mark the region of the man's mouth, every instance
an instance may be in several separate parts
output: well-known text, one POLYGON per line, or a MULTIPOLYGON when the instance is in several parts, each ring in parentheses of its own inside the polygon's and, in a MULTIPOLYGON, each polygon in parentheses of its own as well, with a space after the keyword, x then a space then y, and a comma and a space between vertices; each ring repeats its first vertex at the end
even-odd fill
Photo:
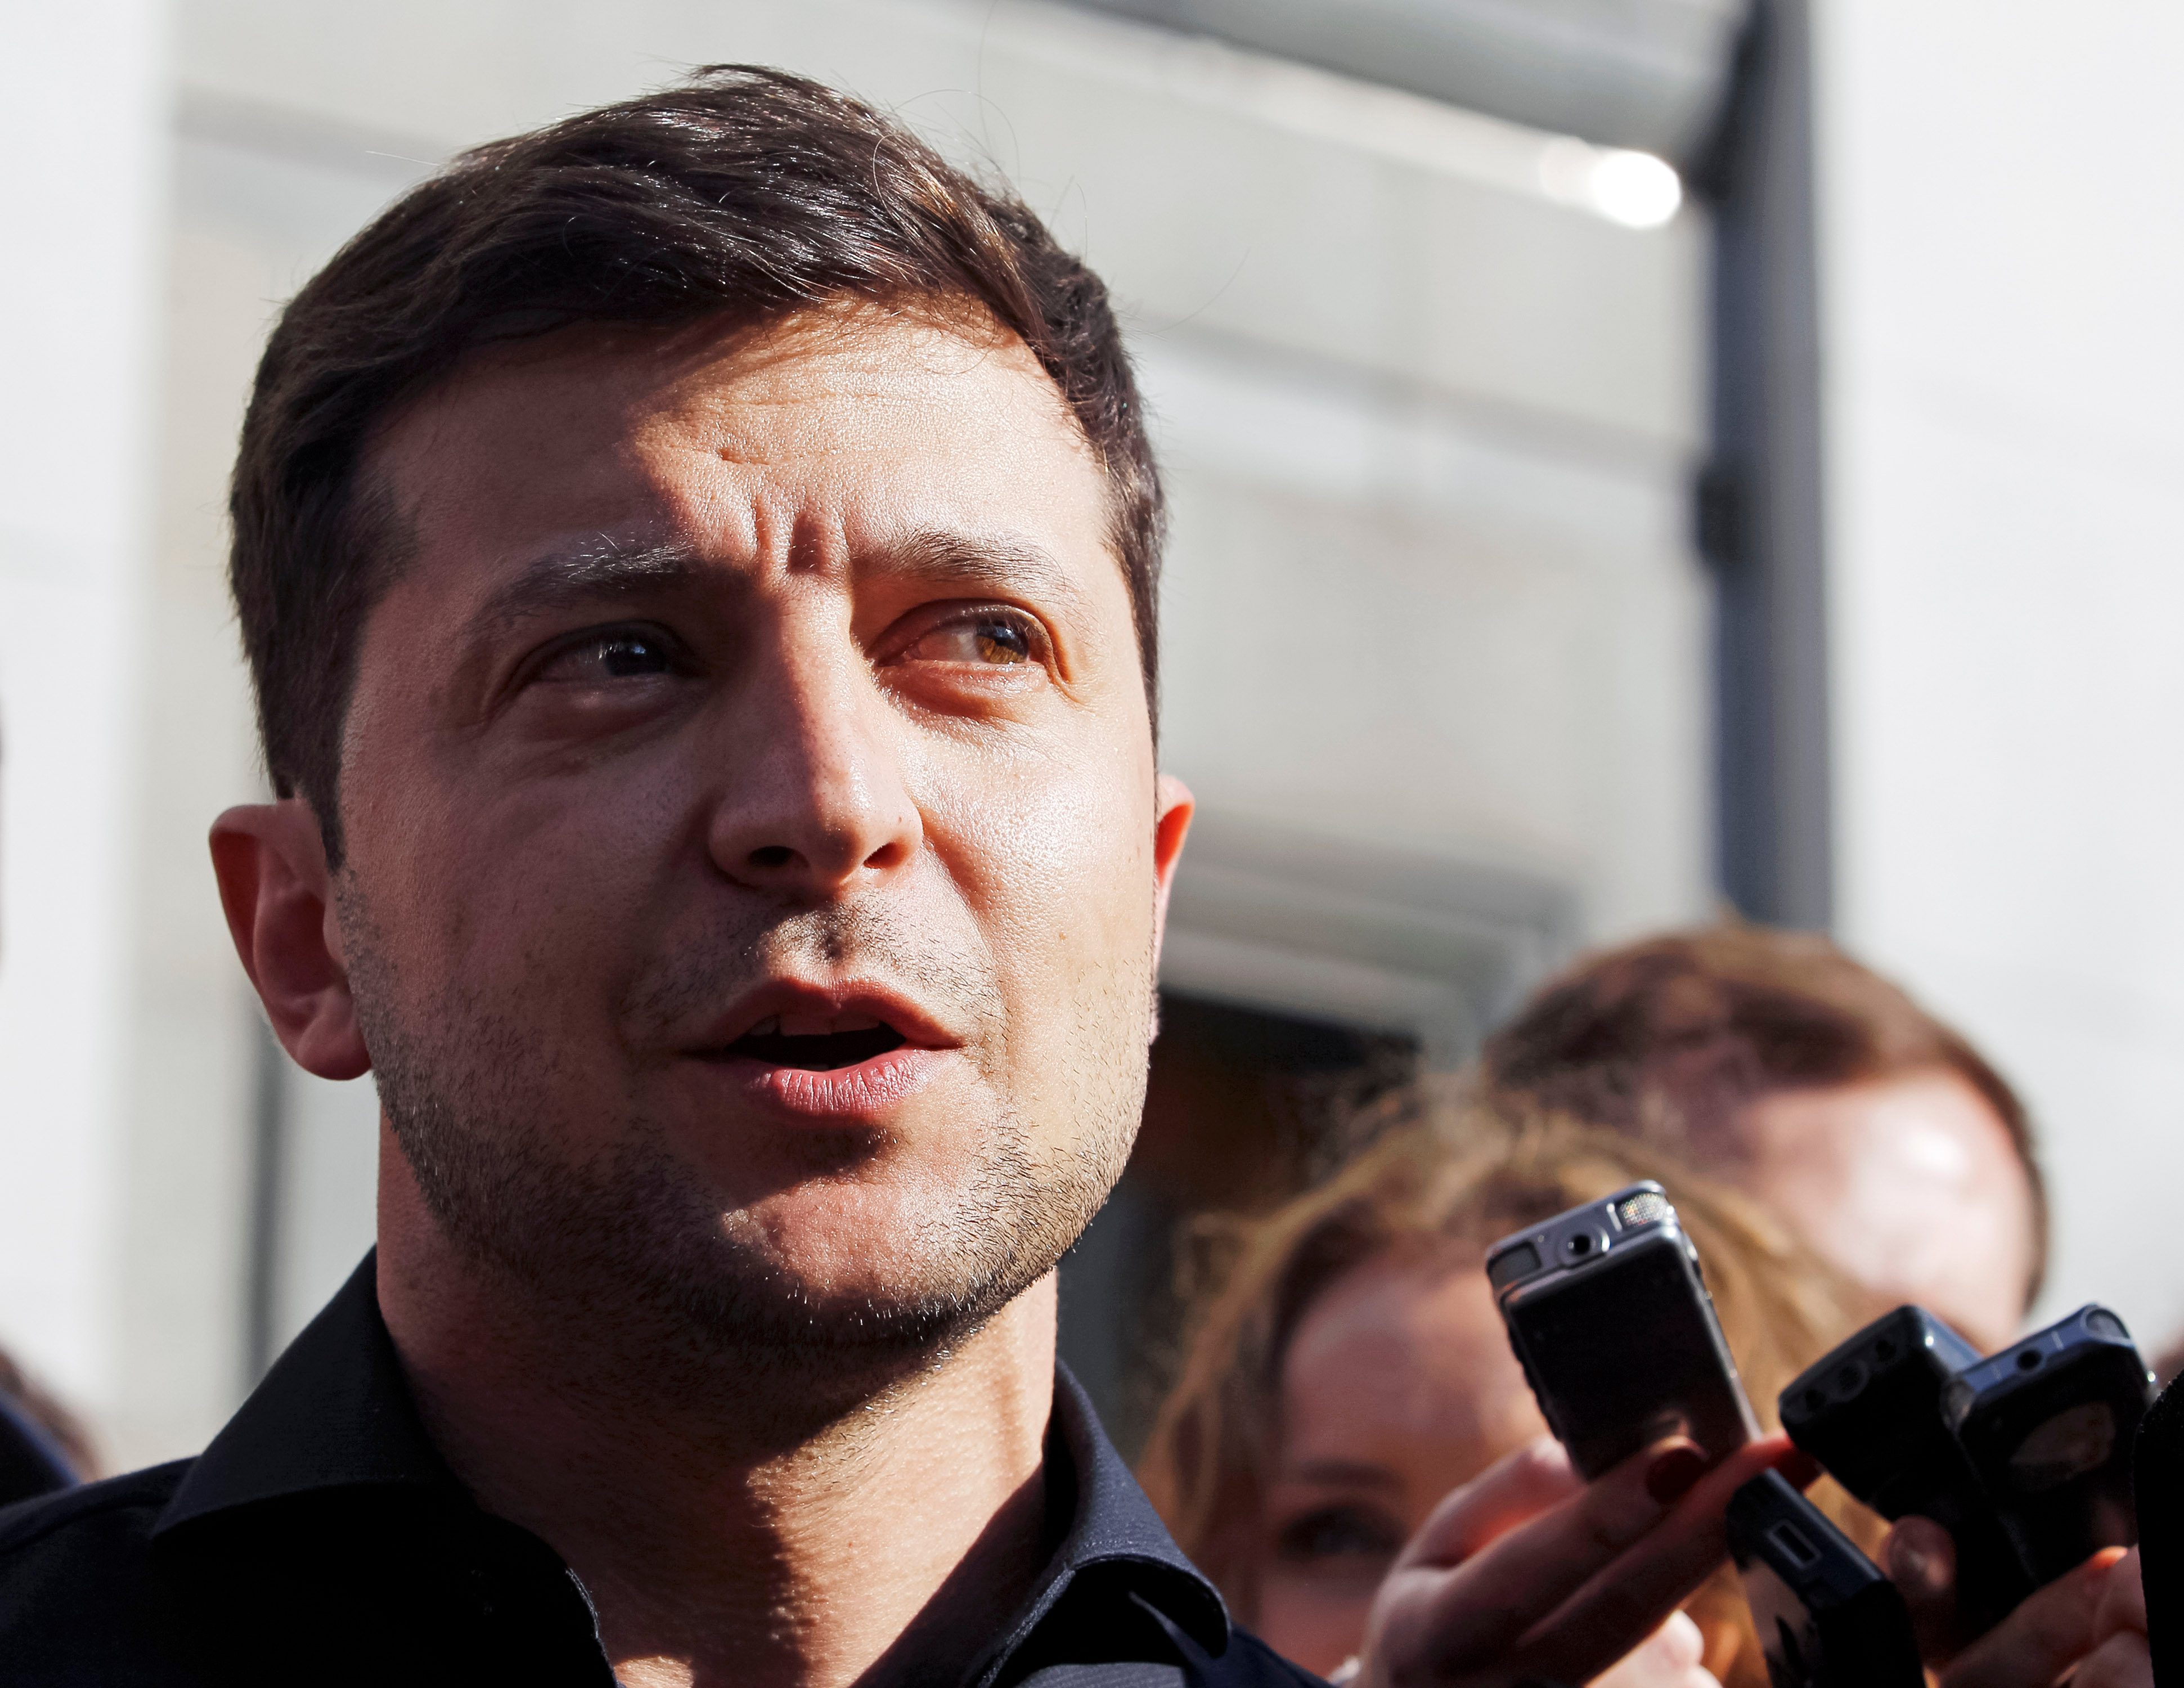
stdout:
POLYGON ((720 1051, 725 1057, 749 1059, 776 1067, 818 1072, 852 1067, 900 1047, 907 1041, 901 1033, 872 1016, 846 1015, 824 1020, 815 1017, 776 1015, 763 1020, 720 1051))
POLYGON ((831 1127, 880 1128, 897 1121, 910 1098, 950 1071, 963 1056, 958 1041, 912 1000, 881 986, 851 980, 831 989, 782 979, 762 985, 727 1011, 710 1038, 682 1052, 714 1073, 705 1095, 737 1095, 791 1123, 831 1127))

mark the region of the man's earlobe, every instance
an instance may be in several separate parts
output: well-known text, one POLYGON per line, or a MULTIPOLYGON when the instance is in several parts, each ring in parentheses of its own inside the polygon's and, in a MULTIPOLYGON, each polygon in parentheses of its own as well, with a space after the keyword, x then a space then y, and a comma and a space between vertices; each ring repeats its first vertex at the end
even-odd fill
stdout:
POLYGON ((1166 773, 1156 776, 1154 852, 1156 885, 1154 959, 1156 977, 1174 877, 1195 809, 1195 798, 1181 780, 1166 773))
POLYGON ((351 1079, 369 1070, 370 1060, 357 1026, 345 967, 330 938, 331 880, 316 816, 302 799, 230 808, 215 821, 209 840, 222 902, 239 957, 285 1050, 305 1070, 328 1079, 351 1079))

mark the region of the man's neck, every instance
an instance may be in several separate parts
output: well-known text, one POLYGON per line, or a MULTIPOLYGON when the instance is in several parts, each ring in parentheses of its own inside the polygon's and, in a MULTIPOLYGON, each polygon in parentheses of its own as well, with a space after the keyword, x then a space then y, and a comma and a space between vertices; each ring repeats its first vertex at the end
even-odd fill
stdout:
POLYGON ((1029 1592, 1046 1527, 1041 1453, 1051 1405, 1056 1298, 1051 1274, 952 1350, 913 1368, 816 1432, 793 1440, 739 1437, 736 1390, 725 1390, 717 1411, 695 1412, 673 1391, 648 1392, 646 1379, 586 1375, 578 1332, 542 1325, 442 1257, 422 1259, 382 1230, 380 1304, 429 1432, 456 1474, 487 1510, 526 1527, 558 1551, 591 1594, 618 1678, 629 1684, 823 1685, 955 1680, 1029 1592))

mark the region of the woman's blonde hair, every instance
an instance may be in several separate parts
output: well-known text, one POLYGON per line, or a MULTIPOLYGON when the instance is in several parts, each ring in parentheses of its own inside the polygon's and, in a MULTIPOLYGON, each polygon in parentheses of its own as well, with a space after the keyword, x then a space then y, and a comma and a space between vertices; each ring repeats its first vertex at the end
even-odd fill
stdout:
MULTIPOLYGON (((1646 1178, 1663 1183, 1699 1252, 1723 1326, 1762 1423, 1775 1428, 1775 1397, 1792 1378, 1857 1327, 1869 1312, 1859 1295, 1757 1203, 1692 1173, 1652 1148, 1552 1117, 1515 1120, 1478 1111, 1417 1106, 1325 1184, 1261 1219, 1208 1224, 1194 1240, 1199 1277, 1191 1335, 1178 1382, 1157 1418, 1140 1464, 1139 1478, 1176 1538, 1248 1623, 1256 1618, 1264 1493, 1279 1454, 1282 1372, 1290 1343, 1308 1308, 1339 1279, 1370 1262, 1458 1269, 1503 1235, 1646 1178)), ((1709 1634, 1708 1661, 1718 1674, 1735 1658, 1734 1678, 1765 1683, 1733 1574, 1710 1585, 1691 1607, 1709 1634)), ((1869 1542, 1878 1527, 1838 1494, 1829 1507, 1869 1542)))

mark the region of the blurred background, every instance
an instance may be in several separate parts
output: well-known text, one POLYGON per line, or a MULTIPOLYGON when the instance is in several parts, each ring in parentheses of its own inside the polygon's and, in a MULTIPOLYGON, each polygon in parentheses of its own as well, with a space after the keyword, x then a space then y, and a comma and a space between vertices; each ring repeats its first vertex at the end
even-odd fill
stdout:
POLYGON ((891 107, 950 153, 1006 176, 1111 282, 1126 310, 1169 473, 1175 519, 1164 604, 1165 758, 1202 799, 1163 964, 1166 1014, 1141 1146, 1122 1189, 1064 1269, 1064 1346, 1132 1442, 1167 1334, 1176 1221, 1279 1200, 1325 1161, 1329 1098, 1462 1060, 1532 981, 1579 948, 1719 911, 1828 929, 1962 1024, 2031 1097, 2053 1172, 2059 1248, 2044 1307, 2107 1300, 2156 1348, 2184 1329, 2184 1253, 2169 1246, 2184 1187, 2184 780, 2170 752, 2184 711, 2184 127, 2175 117, 2184 10, 2146 0, 84 0, 10 11, 0 89, 0 1340, 98 1422, 117 1468, 194 1450, 370 1244, 376 1106, 370 1086, 307 1080, 277 1055, 229 948, 203 843, 212 816, 262 788, 224 578, 224 480, 253 364, 280 303, 387 199, 456 149, 727 59, 791 66, 891 107))

